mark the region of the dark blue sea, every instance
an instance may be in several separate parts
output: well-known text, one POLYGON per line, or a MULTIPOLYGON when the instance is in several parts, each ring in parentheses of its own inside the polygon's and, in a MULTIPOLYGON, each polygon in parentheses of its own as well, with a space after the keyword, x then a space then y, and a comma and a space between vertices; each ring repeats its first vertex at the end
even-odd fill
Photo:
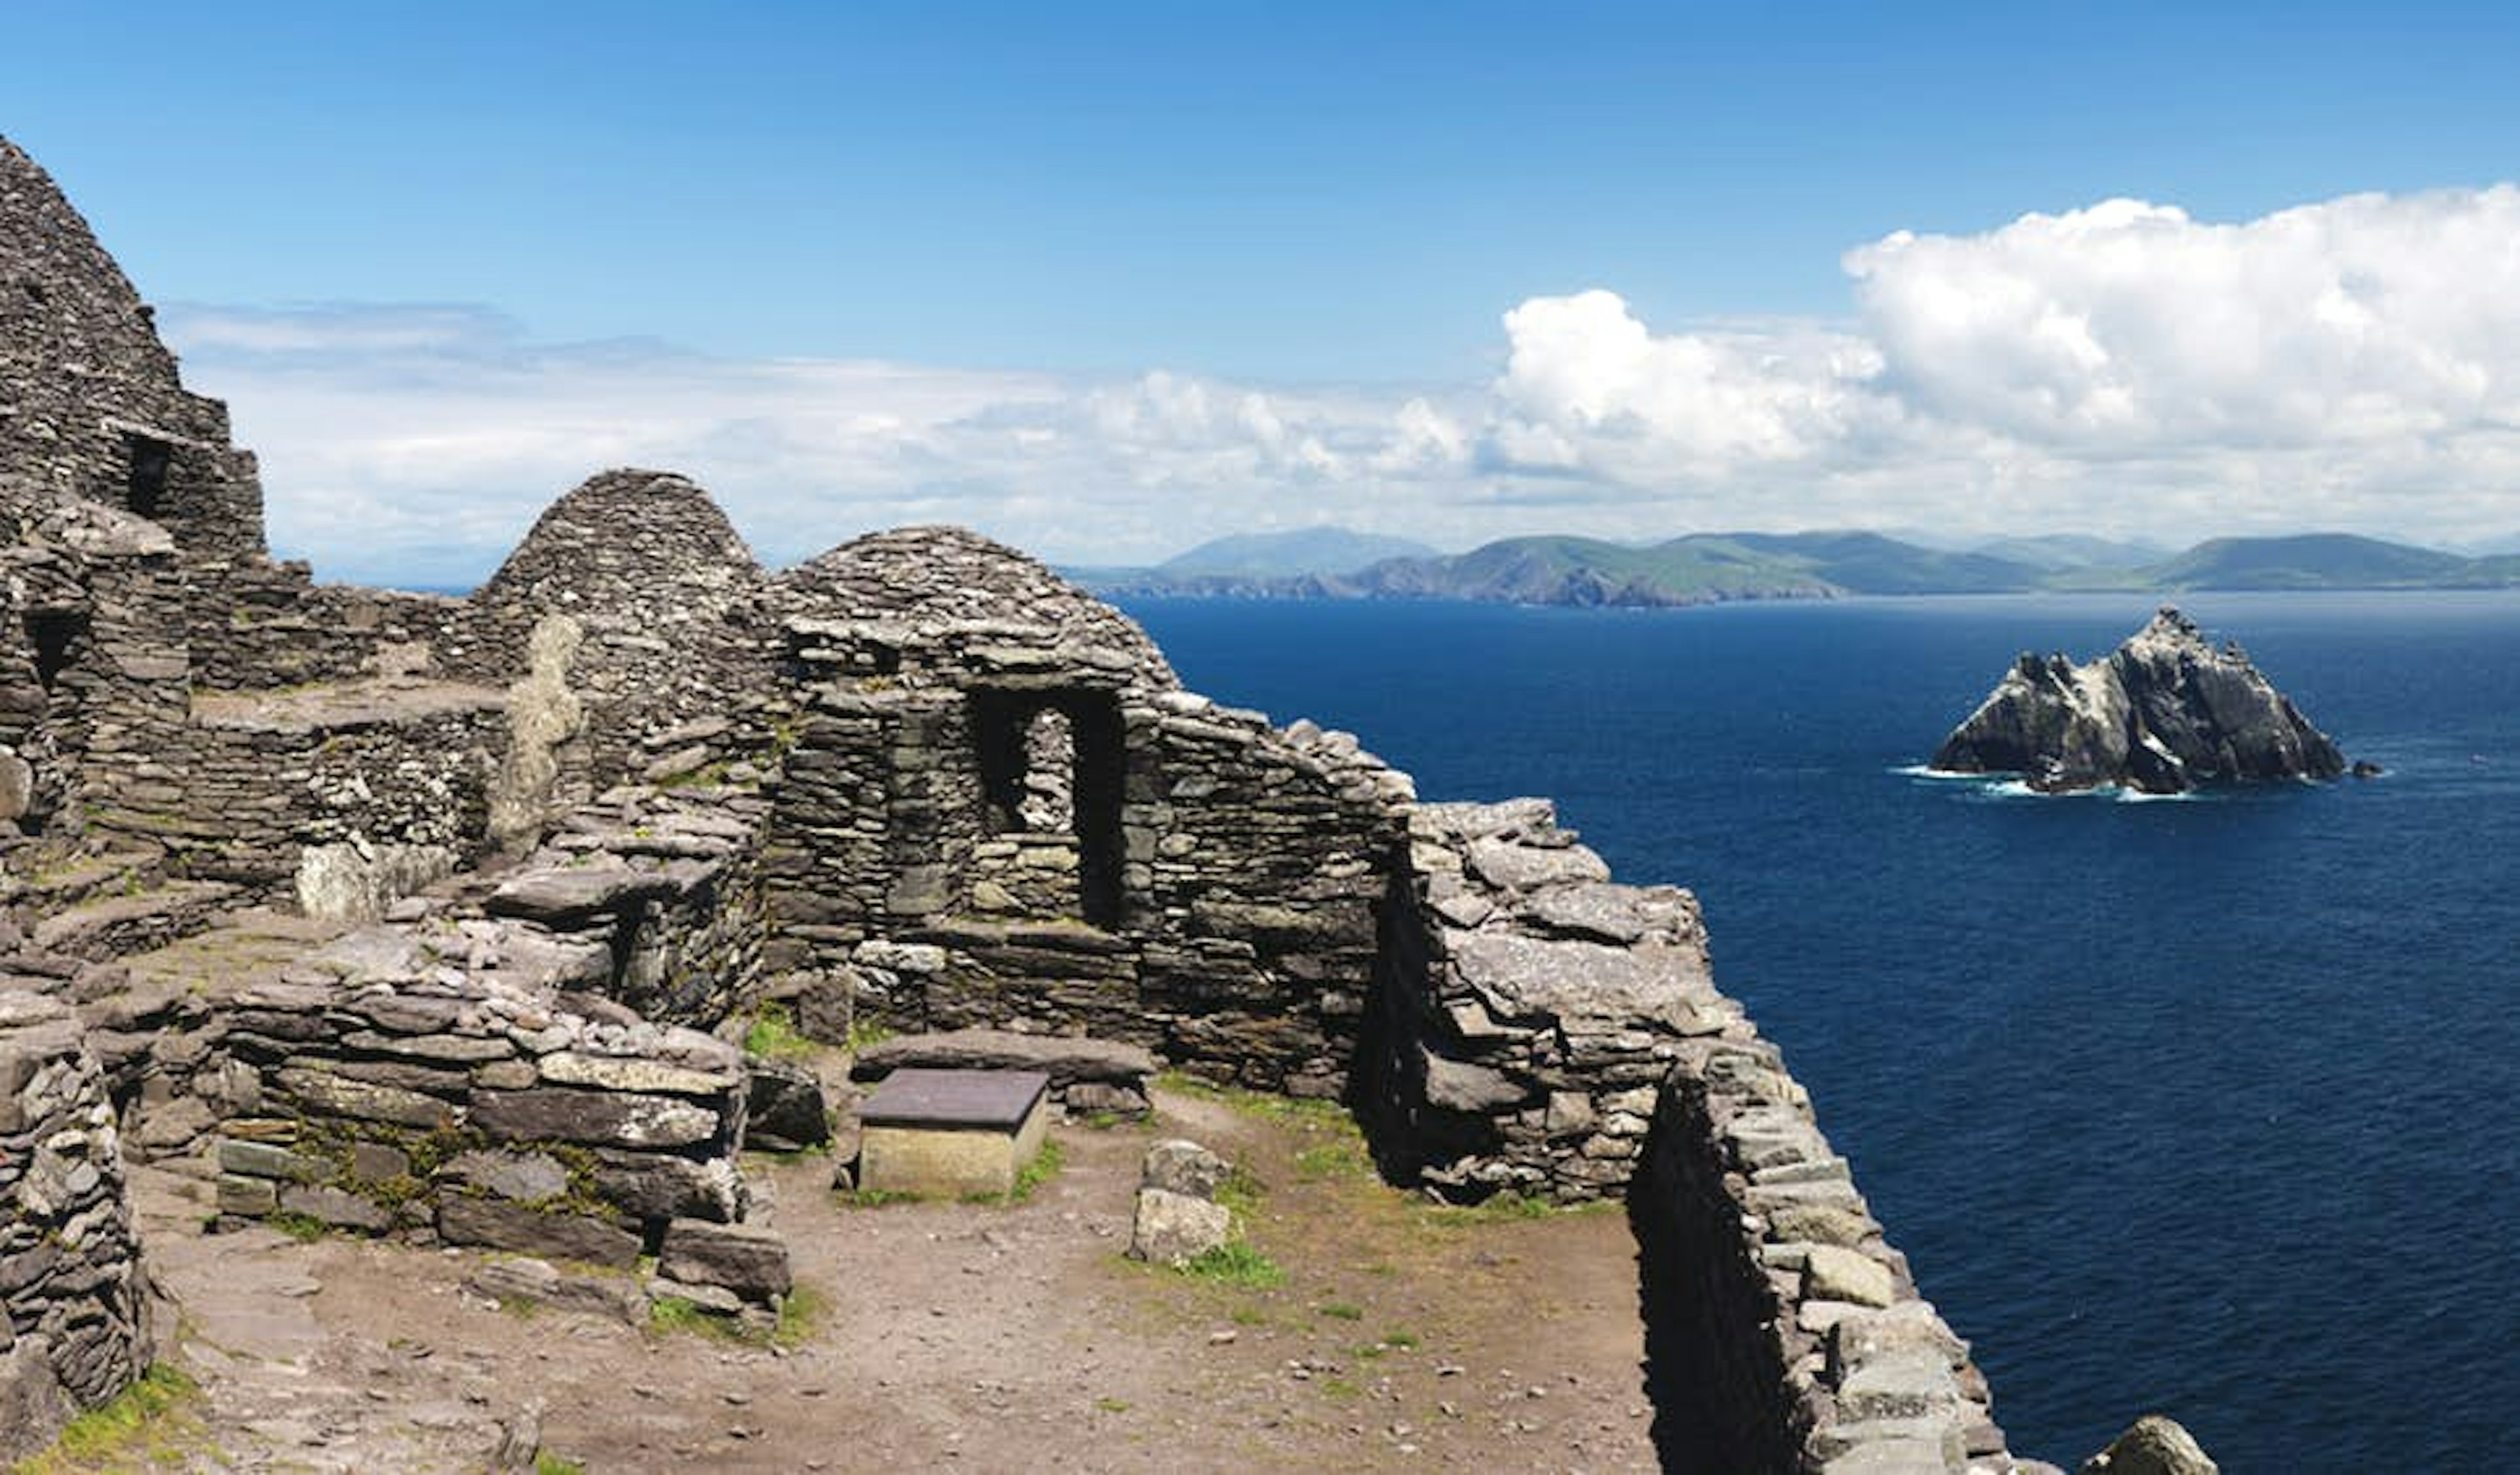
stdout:
POLYGON ((2318 726, 2389 773, 2369 782, 2258 788, 2199 799, 2044 798, 1912 772, 2024 648, 2097 655, 2142 624, 2151 602, 2121 596, 1868 600, 1632 612, 1537 610, 1436 603, 1133 602, 1190 685, 1231 703, 1353 730, 1434 799, 1546 794, 1626 880, 1695 888, 1713 933, 1718 977, 1779 1044, 1928 1295, 1974 1344, 2016 1450, 2073 1466, 2148 1408, 2180 1417, 2229 1472, 2497 1471, 2520 1463, 2520 595, 2191 595, 2182 605, 2217 637, 2235 637, 2318 726))

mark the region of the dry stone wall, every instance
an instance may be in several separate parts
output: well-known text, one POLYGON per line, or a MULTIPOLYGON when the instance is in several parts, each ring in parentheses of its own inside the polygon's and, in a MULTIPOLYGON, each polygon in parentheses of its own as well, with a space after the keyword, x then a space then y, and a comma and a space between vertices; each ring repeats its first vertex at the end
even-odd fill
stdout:
POLYGON ((1615 885, 1600 858, 1560 828, 1547 800, 1424 806, 1412 812, 1409 870, 1393 879, 1370 1053, 1373 1073, 1358 1097, 1390 1171, 1462 1198, 1508 1191, 1567 1202, 1615 1194, 1627 1186, 1642 1154, 1657 1093, 1684 1042, 1744 1028, 1739 1008, 1714 989, 1697 902, 1684 890, 1615 885))
POLYGON ((1688 1473, 1940 1471, 1984 1475, 2045 1467, 2014 1460, 1992 1415, 1990 1390, 1962 1341, 1920 1295, 1906 1258, 1895 1250, 1815 1121, 1806 1091, 1787 1074, 1778 1051, 1741 1022, 1718 1037, 1687 1040, 1659 1094, 1646 1152, 1628 1199, 1638 1235, 1657 1438, 1667 1468, 1688 1473))
POLYGON ((23 1455, 41 1448, 71 1414, 104 1402, 138 1376, 155 1356, 152 1297, 126 1197, 114 1116, 97 1060, 82 1047, 80 1024, 68 1004, 42 993, 0 988, 0 1459, 23 1455))
POLYGON ((192 634, 197 686, 217 691, 260 690, 373 678, 436 674, 441 658, 451 666, 468 662, 474 621, 469 602, 445 595, 314 583, 308 564, 253 558, 193 567, 192 634))
POLYGON ((906 1031, 982 1027, 1126 1041, 1206 1077, 1352 1102, 1388 1175, 1455 1197, 1628 1198, 1640 1237, 1660 1442, 1670 1468, 1737 1471, 2011 1470, 1967 1350, 1923 1301, 1773 1048, 1714 986, 1696 903, 1685 891, 1619 886, 1542 803, 1417 806, 1410 783, 1346 737, 1192 697, 1137 625, 1017 552, 955 528, 874 533, 771 578, 698 486, 660 471, 607 471, 556 502, 492 579, 468 600, 332 587, 265 555, 253 459, 231 445, 224 406, 185 392, 143 302, 41 169, 0 145, 0 1443, 120 1387, 146 1360, 147 1313, 116 1155, 211 1156, 222 1209, 622 1267, 655 1255, 661 1292, 756 1313, 788 1292, 787 1258, 735 1170, 756 1075, 712 1030, 774 997, 821 1038, 845 1037, 855 1010, 906 1031), (129 975, 110 958, 206 925, 235 901, 293 899, 312 912, 377 921, 269 978, 239 985, 202 949, 200 976, 129 975))

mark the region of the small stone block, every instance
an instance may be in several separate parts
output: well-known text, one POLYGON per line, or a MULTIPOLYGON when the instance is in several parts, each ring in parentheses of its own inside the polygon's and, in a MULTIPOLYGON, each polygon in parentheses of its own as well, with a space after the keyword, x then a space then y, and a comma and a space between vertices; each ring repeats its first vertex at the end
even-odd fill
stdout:
POLYGON ((216 1191, 216 1207, 221 1214, 256 1218, 266 1217, 277 1209, 277 1186, 271 1178, 224 1175, 218 1180, 216 1191))

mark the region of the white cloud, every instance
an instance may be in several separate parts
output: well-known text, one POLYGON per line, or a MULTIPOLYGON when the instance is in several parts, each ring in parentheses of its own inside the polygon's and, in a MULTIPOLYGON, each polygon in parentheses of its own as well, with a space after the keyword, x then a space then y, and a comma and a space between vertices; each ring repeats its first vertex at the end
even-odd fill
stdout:
POLYGON ((964 521, 1060 560, 1149 561, 1218 532, 1328 521, 1455 543, 1542 529, 1647 538, 1717 527, 1881 526, 1980 532, 2074 528, 2163 536, 2323 527, 2452 539, 2510 534, 2520 516, 2520 187, 2346 198, 2230 225, 2197 221, 2175 207, 2122 200, 1956 237, 1896 234, 1847 253, 1851 312, 1843 319, 1719 322, 1657 330, 1609 291, 1529 299, 1504 315, 1501 370, 1490 381, 1443 387, 1247 386, 1157 368, 1126 380, 832 359, 715 360, 655 343, 545 345, 515 320, 470 306, 171 307, 162 318, 196 387, 230 399, 241 440, 262 452, 275 542, 339 576, 456 580, 495 563, 545 502, 599 468, 636 463, 680 469, 710 487, 768 560, 800 558, 869 528, 913 520, 964 521))
POLYGON ((1847 254, 1865 329, 1883 350, 1889 379, 1920 411, 2059 448, 2361 444, 2476 428, 2510 419, 2520 400, 2520 193, 2506 185, 2484 191, 2345 198, 2232 225, 2196 222, 2179 209, 2121 199, 2057 216, 2032 214, 1976 237, 1892 236, 1847 254))

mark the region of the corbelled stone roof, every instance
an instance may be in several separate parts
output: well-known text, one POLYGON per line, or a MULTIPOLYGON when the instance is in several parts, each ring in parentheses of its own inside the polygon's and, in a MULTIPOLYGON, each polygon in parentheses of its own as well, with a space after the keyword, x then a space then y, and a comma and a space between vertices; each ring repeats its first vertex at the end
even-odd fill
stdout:
POLYGON ((787 572, 778 578, 776 599, 788 619, 887 628, 909 645, 939 647, 977 636, 1049 651, 1090 652, 1125 657, 1135 685, 1159 689, 1178 688, 1178 680, 1159 649, 1134 622, 1018 550, 957 526, 924 526, 897 529, 853 539, 787 572))
POLYGON ((474 598, 483 606, 562 601, 588 609, 546 608, 541 613, 651 613, 670 626, 693 599, 715 609, 759 587, 763 573, 743 539, 705 491, 678 474, 626 467, 599 473, 549 506, 517 548, 474 598))
POLYGON ((178 389, 176 363, 158 339, 151 316, 133 286, 49 174, 17 145, 0 136, 0 404, 15 400, 11 392, 32 375, 61 374, 145 380, 160 392, 178 389))

